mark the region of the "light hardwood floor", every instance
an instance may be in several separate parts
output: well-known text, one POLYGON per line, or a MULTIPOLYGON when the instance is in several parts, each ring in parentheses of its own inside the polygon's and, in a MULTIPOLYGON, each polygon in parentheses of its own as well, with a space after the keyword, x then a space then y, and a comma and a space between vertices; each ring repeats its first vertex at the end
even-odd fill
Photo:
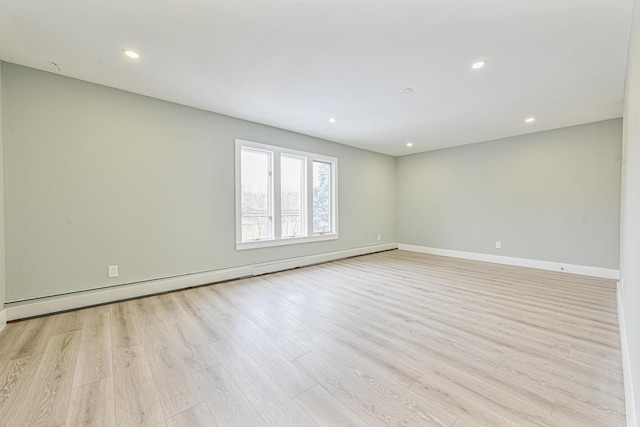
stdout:
POLYGON ((0 333, 0 426, 128 426, 380 426, 625 426, 624 397, 614 281, 397 251, 391 251, 305 268, 12 323, 0 333))

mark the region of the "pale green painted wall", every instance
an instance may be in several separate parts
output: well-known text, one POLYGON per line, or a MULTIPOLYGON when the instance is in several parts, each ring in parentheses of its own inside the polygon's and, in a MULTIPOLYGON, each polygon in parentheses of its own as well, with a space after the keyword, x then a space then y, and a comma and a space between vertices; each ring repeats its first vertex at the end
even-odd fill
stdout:
POLYGON ((401 243, 437 248, 614 269, 618 269, 621 138, 621 119, 606 121, 407 156, 398 158, 398 238, 401 243), (502 249, 495 249, 495 241, 502 242, 502 249))
POLYGON ((133 282, 378 244, 395 241, 395 158, 278 129, 199 110, 12 64, 3 63, 4 97, 6 188, 7 301, 133 282), (339 240, 236 252, 234 224, 234 138, 294 148, 339 158, 339 240), (107 279, 107 265, 119 264, 120 278, 107 279))
POLYGON ((621 132, 621 120, 613 120, 402 157, 397 159, 289 132, 14 65, 3 63, 6 195, 7 301, 203 271, 378 244, 376 234, 382 234, 382 242, 398 242, 432 247, 618 269, 621 132), (234 215, 233 150, 235 137, 339 157, 340 240, 336 241, 236 252, 234 246, 234 215), (121 277, 107 279, 107 265, 119 264, 121 277), (496 240, 503 242, 501 251, 493 248, 496 240))

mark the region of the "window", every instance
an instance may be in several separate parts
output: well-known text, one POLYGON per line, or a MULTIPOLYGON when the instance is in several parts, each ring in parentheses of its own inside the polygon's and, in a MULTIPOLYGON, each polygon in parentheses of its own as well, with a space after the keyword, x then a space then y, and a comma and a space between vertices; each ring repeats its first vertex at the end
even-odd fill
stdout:
POLYGON ((337 159, 330 157, 241 140, 236 140, 236 250, 323 240, 337 239, 337 206, 336 199, 337 177, 337 159))
POLYGON ((272 153, 258 150, 244 149, 241 154, 241 164, 244 166, 241 173, 242 217, 242 232, 243 240, 271 239, 272 235, 271 219, 273 215, 272 208, 272 194, 270 182, 272 159, 272 153))
POLYGON ((281 216, 281 238, 294 238, 306 235, 306 224, 305 181, 306 157, 294 156, 286 154, 281 154, 281 174, 280 178, 281 216))

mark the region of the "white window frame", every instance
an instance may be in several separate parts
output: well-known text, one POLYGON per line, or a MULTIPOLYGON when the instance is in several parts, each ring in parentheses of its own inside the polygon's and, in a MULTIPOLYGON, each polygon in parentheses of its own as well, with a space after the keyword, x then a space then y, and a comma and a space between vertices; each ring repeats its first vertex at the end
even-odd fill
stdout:
POLYGON ((337 194, 338 170, 338 158, 249 141, 240 139, 235 139, 235 196, 236 250, 242 250, 323 241, 338 239, 338 198, 337 194), (271 205, 273 238, 253 241, 242 241, 242 234, 241 159, 241 152, 244 147, 272 153, 272 192, 271 205), (306 200, 306 217, 303 221, 307 230, 306 236, 294 237, 281 237, 281 211, 280 158, 282 154, 306 158, 306 176, 304 193, 306 200), (331 164, 331 232, 313 234, 313 161, 323 162, 331 164))

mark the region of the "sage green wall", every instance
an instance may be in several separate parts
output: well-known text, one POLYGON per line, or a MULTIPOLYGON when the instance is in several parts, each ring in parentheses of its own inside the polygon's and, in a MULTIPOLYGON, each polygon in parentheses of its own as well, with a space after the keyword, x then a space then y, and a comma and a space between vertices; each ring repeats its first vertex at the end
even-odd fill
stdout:
POLYGON ((395 241, 395 158, 262 125, 199 110, 12 64, 3 63, 4 94, 6 201, 7 301, 50 295, 334 251, 395 241), (236 252, 235 248, 234 175, 234 138, 293 148, 337 157, 339 161, 339 240, 236 252), (107 279, 107 265, 119 265, 120 278, 107 279))
POLYGON ((621 119, 606 121, 418 154, 398 158, 398 238, 400 243, 445 249, 614 269, 618 269, 621 139, 621 119), (495 241, 501 241, 502 249, 495 249, 495 241))
POLYGON ((618 119, 408 156, 394 158, 264 126, 19 66, 2 64, 5 162, 7 301, 127 283, 377 244, 377 234, 382 234, 382 243, 397 241, 407 244, 618 269, 621 123, 618 119), (339 194, 340 240, 236 252, 234 244, 234 203, 233 162, 235 137, 339 157, 339 194), (120 278, 107 279, 107 265, 120 265, 120 278), (503 242, 501 251, 494 248, 495 240, 503 242))
MULTIPOLYGON (((622 180, 621 235, 621 280, 624 285, 621 294, 625 325, 621 325, 621 330, 626 331, 626 339, 631 367, 630 372, 632 384, 624 384, 633 390, 627 390, 627 396, 634 395, 635 417, 628 413, 629 426, 633 426, 631 419, 640 421, 640 256, 640 66, 640 3, 636 0, 635 3, 629 51, 625 96, 623 157, 622 180)), ((632 406, 627 401, 627 406, 631 411, 632 406)))

